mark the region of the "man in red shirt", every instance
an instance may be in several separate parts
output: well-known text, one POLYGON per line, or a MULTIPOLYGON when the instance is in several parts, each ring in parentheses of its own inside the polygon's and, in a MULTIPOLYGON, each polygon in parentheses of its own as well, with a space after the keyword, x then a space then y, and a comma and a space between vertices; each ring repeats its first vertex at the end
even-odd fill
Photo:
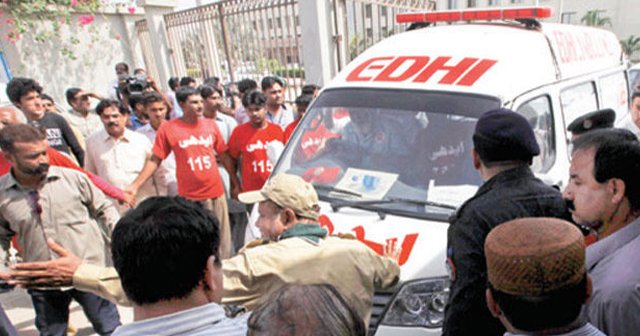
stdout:
POLYGON ((215 120, 201 118, 204 110, 202 97, 196 89, 188 86, 178 88, 176 98, 183 112, 183 116, 161 124, 158 129, 151 157, 147 161, 142 171, 130 186, 125 189, 135 195, 140 187, 158 168, 161 162, 172 152, 175 154, 178 194, 190 200, 199 202, 216 216, 220 223, 221 242, 220 247, 220 254, 223 259, 230 257, 231 251, 230 229, 227 204, 225 197, 223 184, 217 167, 216 158, 217 153, 224 167, 231 166, 231 160, 226 153, 227 148, 215 120))
POLYGON ((285 139, 285 143, 289 141, 289 139, 306 111, 308 107, 314 98, 312 95, 304 94, 298 96, 295 101, 297 116, 296 120, 288 125, 285 129, 284 134, 285 139))
POLYGON ((243 104, 251 121, 235 128, 230 137, 228 152, 232 159, 232 164, 229 171, 231 182, 231 195, 235 200, 240 191, 245 192, 261 189, 273 169, 273 164, 267 157, 267 146, 273 141, 284 142, 284 135, 281 128, 277 125, 267 121, 266 116, 266 97, 262 92, 253 91, 246 94, 243 98, 243 104), (242 163, 241 172, 242 183, 237 178, 237 162, 240 158, 242 163))

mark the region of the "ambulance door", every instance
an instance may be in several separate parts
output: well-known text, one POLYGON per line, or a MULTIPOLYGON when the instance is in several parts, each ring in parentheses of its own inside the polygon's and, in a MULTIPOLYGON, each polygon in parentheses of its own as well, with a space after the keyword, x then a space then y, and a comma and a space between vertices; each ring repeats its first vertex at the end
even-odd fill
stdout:
POLYGON ((624 70, 619 70, 617 71, 599 76, 596 82, 599 97, 600 109, 611 108, 616 112, 616 125, 629 114, 629 99, 628 101, 629 94, 627 89, 628 85, 626 76, 624 70))
POLYGON ((529 92, 518 97, 513 101, 512 109, 523 115, 528 120, 532 127, 540 148, 540 155, 534 158, 531 168, 536 175, 548 184, 562 188, 565 184, 567 180, 569 164, 567 154, 567 140, 566 136, 564 122, 558 97, 558 92, 556 86, 548 86, 534 91, 529 92))

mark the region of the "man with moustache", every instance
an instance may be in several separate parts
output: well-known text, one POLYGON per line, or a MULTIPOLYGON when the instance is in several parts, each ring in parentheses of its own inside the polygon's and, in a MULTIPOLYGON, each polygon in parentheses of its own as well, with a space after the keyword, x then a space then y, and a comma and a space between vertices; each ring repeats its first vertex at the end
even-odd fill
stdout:
POLYGON ((188 86, 181 86, 175 94, 183 113, 182 117, 162 123, 158 129, 151 155, 137 178, 131 183, 127 189, 134 197, 143 184, 153 175, 160 165, 171 153, 175 153, 178 195, 193 201, 197 201, 216 216, 220 223, 220 255, 223 260, 230 257, 231 249, 230 227, 226 200, 222 181, 217 167, 216 154, 218 155, 221 163, 227 168, 230 164, 230 159, 226 153, 227 147, 217 125, 214 120, 202 118, 204 110, 202 95, 195 89, 188 86))
POLYGON ((267 120, 279 126, 284 130, 289 124, 295 120, 294 112, 286 106, 284 100, 285 86, 286 86, 283 80, 274 76, 267 76, 262 79, 261 83, 262 93, 267 97, 266 108, 266 116, 267 120))
MULTIPOLYGON (((7 125, 0 132, 0 148, 11 165, 11 173, 0 177, 0 261, 8 262, 10 240, 18 235, 18 243, 22 248, 22 256, 25 262, 46 261, 56 258, 47 246, 47 238, 57 241, 89 264, 105 266, 105 246, 119 217, 114 207, 84 174, 70 169, 49 166, 46 136, 41 130, 28 125, 7 125)), ((120 323, 119 315, 115 305, 94 295, 73 289, 53 290, 49 288, 33 288, 28 291, 31 296, 36 315, 36 325, 41 335, 66 335, 70 302, 72 298, 79 302, 98 335, 110 335, 120 323)), ((8 279, 8 274, 2 273, 0 278, 8 279)))
POLYGON ((593 293, 586 310, 589 322, 609 336, 634 335, 640 330, 640 320, 637 315, 640 310, 640 269, 635 266, 640 252, 640 165, 640 145, 631 132, 619 129, 603 129, 587 133, 574 142, 570 172, 570 180, 563 194, 570 207, 573 219, 576 223, 587 226, 596 231, 598 240, 586 248, 586 262, 587 270, 593 281, 593 293))
MULTIPOLYGON (((105 128, 96 132, 86 140, 87 148, 85 163, 85 169, 101 177, 116 187, 123 189, 133 182, 143 168, 147 158, 151 153, 152 143, 143 135, 125 128, 128 112, 121 103, 114 100, 107 99, 102 101, 96 106, 96 110, 105 128)), ((159 190, 166 190, 166 186, 158 187, 163 181, 149 181, 141 188, 139 201, 151 196, 159 196, 159 190)), ((128 206, 117 204, 118 211, 122 214, 128 210, 128 206)))

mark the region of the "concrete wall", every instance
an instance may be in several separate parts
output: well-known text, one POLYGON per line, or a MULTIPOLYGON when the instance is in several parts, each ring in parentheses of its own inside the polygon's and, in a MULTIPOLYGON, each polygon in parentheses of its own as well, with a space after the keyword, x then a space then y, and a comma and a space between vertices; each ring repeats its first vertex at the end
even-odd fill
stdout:
MULTIPOLYGON (((96 15, 94 22, 82 28, 77 26, 71 27, 65 26, 61 31, 59 36, 55 36, 43 43, 33 41, 33 33, 26 33, 15 44, 9 43, 5 38, 0 38, 0 49, 4 52, 12 76, 30 77, 38 80, 48 94, 54 97, 59 104, 66 106, 64 93, 67 88, 74 86, 106 95, 108 85, 115 77, 114 64, 123 61, 129 64, 131 72, 137 67, 144 67, 144 63, 134 24, 136 20, 144 18, 143 14, 134 14, 107 13, 96 15), (77 59, 73 60, 61 53, 62 46, 61 41, 66 41, 72 48, 77 59), (74 46, 68 43, 72 37, 76 37, 80 42, 74 46)), ((7 25, 0 25, 0 37, 6 34, 7 25)), ((72 16, 75 23, 80 14, 72 16)), ((43 26, 36 26, 36 31, 43 26)))

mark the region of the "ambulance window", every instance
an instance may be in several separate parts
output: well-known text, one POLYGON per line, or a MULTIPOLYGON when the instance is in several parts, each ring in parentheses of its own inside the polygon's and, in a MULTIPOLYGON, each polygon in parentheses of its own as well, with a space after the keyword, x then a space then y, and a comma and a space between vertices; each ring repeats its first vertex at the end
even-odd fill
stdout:
POLYGON ((636 69, 633 69, 629 70, 629 83, 631 92, 635 91, 640 90, 640 68, 636 69))
POLYGON ((532 168, 535 173, 543 173, 549 170, 555 161, 555 144, 552 109, 550 100, 548 96, 540 96, 529 101, 520 106, 517 110, 520 113, 529 121, 533 129, 540 148, 540 155, 534 158, 532 168))
POLYGON ((628 97, 627 84, 624 72, 618 72, 613 74, 605 76, 599 79, 600 102, 601 102, 600 108, 611 108, 615 110, 617 115, 621 116, 627 113, 628 105, 628 97))
POLYGON ((563 90, 560 94, 560 100, 565 124, 568 125, 578 117, 586 113, 598 110, 598 104, 594 82, 588 82, 581 84, 563 90))

